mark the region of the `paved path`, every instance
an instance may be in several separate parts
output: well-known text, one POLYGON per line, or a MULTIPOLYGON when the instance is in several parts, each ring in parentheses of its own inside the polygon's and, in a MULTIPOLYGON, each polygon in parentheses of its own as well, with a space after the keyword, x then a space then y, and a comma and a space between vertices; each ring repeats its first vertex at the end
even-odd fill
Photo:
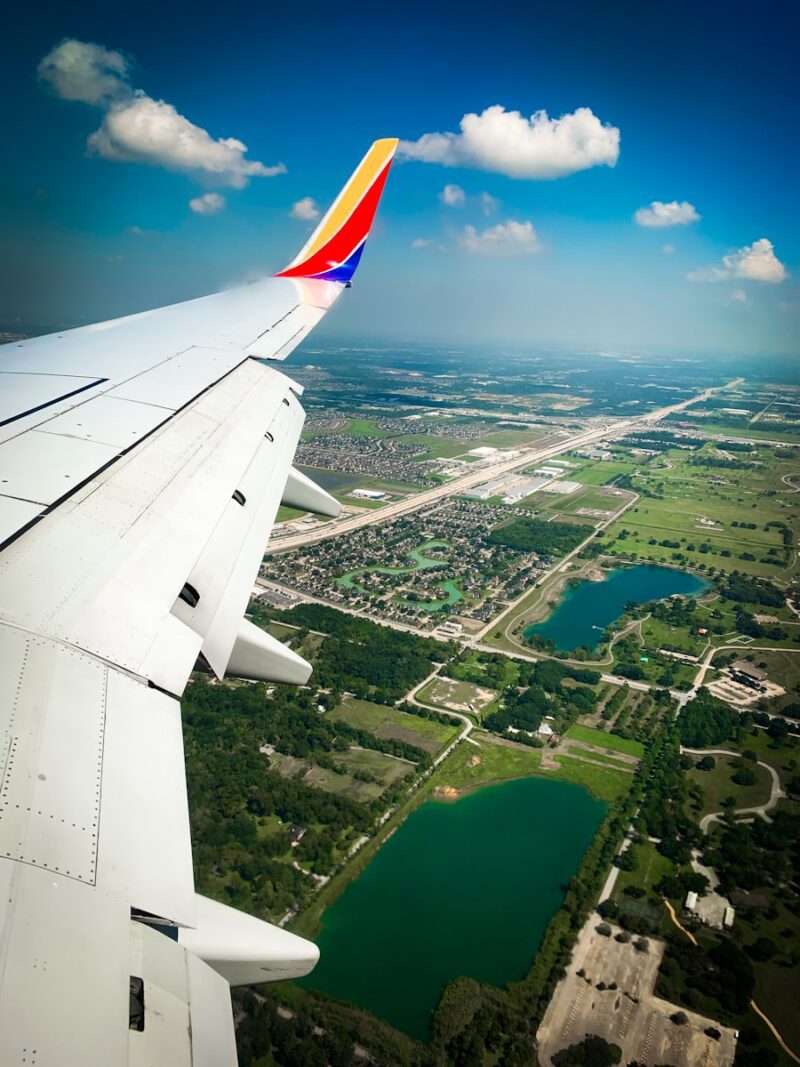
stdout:
MULTIPOLYGON (((739 815, 759 815, 769 821, 767 814, 785 794, 780 785, 780 779, 774 768, 769 764, 759 760, 757 764, 767 770, 772 779, 770 798, 765 804, 746 808, 736 809, 732 814, 739 815)), ((741 754, 734 751, 719 749, 694 749, 681 746, 681 753, 703 756, 725 756, 735 758, 741 758, 741 754)), ((706 834, 711 823, 721 820, 725 812, 719 812, 706 815, 699 822, 701 833, 706 834)))

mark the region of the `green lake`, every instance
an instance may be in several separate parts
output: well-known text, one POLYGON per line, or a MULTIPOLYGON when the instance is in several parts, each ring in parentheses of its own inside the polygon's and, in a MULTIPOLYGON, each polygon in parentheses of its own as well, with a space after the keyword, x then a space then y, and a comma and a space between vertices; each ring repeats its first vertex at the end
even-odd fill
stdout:
MULTIPOLYGON (((414 562, 414 566, 395 568, 377 565, 348 572, 335 580, 346 588, 358 588, 365 592, 369 592, 356 580, 360 575, 372 572, 388 574, 409 574, 417 570, 446 566, 446 561, 429 557, 425 554, 426 550, 433 548, 450 548, 449 542, 440 540, 430 540, 407 553, 414 562)), ((453 579, 437 583, 447 597, 433 601, 414 601, 401 597, 392 598, 404 603, 408 603, 427 611, 436 611, 446 606, 450 606, 463 599, 463 593, 453 579)))
POLYGON ((563 901, 563 886, 575 872, 607 808, 578 785, 534 776, 480 789, 454 802, 428 801, 415 811, 384 845, 361 874, 325 912, 318 942, 322 956, 314 972, 302 984, 351 1002, 384 1019, 412 1037, 427 1041, 432 1014, 448 981, 462 974, 499 986, 522 978, 528 972, 548 922, 563 901))
POLYGON ((694 574, 670 568, 651 565, 638 565, 610 570, 602 582, 585 580, 567 589, 556 607, 543 622, 530 625, 524 630, 524 637, 539 635, 553 641, 557 651, 570 651, 583 646, 593 648, 599 643, 603 630, 621 616, 629 602, 644 603, 678 594, 689 596, 699 596, 707 589, 708 583, 694 574))

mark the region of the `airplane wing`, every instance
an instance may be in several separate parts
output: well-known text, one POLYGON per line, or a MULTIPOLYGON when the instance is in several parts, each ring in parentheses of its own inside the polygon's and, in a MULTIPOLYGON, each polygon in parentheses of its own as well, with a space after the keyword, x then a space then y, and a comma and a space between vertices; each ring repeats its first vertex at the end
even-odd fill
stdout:
POLYGON ((93 1067, 223 1067, 236 1061, 229 986, 308 974, 318 959, 317 947, 281 929, 194 894, 179 698, 198 659, 216 674, 303 684, 312 670, 306 662, 243 617, 280 502, 334 516, 338 503, 291 465, 302 426, 301 387, 263 360, 282 360, 303 340, 349 283, 361 256, 397 141, 375 142, 299 255, 275 278, 205 298, 75 330, 2 346, 0 359, 0 1063, 93 1067))

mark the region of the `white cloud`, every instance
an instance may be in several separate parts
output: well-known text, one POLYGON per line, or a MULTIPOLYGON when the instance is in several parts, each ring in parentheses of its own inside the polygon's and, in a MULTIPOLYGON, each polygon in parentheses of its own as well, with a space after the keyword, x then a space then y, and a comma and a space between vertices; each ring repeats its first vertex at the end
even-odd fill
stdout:
POLYGON ((220 194, 214 192, 210 192, 189 200, 189 205, 190 209, 197 214, 206 215, 211 215, 216 214, 223 210, 226 205, 225 197, 220 194))
POLYGON ((464 205, 466 197, 463 188, 456 184, 447 184, 439 195, 440 200, 446 205, 452 207, 459 207, 464 205))
POLYGON ((674 201, 668 203, 657 201, 652 201, 649 207, 641 207, 634 213, 634 219, 639 226, 651 228, 660 228, 681 225, 686 225, 699 220, 700 216, 695 207, 687 201, 680 202, 674 201))
POLYGON ((500 207, 500 200, 494 197, 490 194, 486 192, 481 192, 480 197, 481 209, 485 215, 491 215, 500 207))
POLYGON ((133 225, 125 228, 125 233, 132 236, 150 236, 159 235, 160 231, 156 229, 152 229, 141 227, 137 225, 133 225))
POLYGON ((466 166, 504 174, 513 178, 554 178, 599 165, 615 166, 619 153, 620 130, 610 125, 602 123, 589 108, 578 108, 575 112, 551 119, 544 110, 536 112, 529 119, 517 111, 506 111, 502 104, 485 108, 481 114, 467 113, 460 121, 461 132, 425 133, 416 141, 401 141, 398 150, 402 158, 447 166, 466 166))
POLYGON ((676 249, 674 244, 668 243, 663 245, 661 249, 662 253, 669 255, 674 254, 676 249))
POLYGON ((414 239, 411 243, 411 248, 415 250, 434 249, 437 251, 444 251, 445 249, 443 244, 438 240, 430 238, 423 238, 419 237, 414 239))
POLYGON ((720 282, 738 278, 778 284, 786 279, 788 273, 783 263, 775 256, 773 243, 765 238, 760 238, 751 245, 742 247, 734 253, 723 256, 722 266, 708 266, 699 268, 687 274, 687 280, 695 282, 720 282))
POLYGON ((506 222, 478 232, 474 226, 466 226, 461 237, 461 243, 466 250, 472 253, 504 256, 537 253, 542 248, 531 221, 521 222, 511 219, 506 222))
POLYGON ((208 132, 182 116, 171 104, 142 95, 136 95, 130 99, 114 105, 107 112, 99 129, 90 136, 87 143, 90 151, 108 160, 134 162, 201 174, 220 183, 242 188, 251 176, 273 176, 286 171, 282 164, 271 168, 245 158, 246 145, 234 138, 212 139, 208 132))
POLYGON ((310 197, 304 197, 294 203, 290 212, 290 217, 297 220, 304 221, 313 221, 319 218, 321 213, 320 209, 315 200, 310 197))
POLYGON ((38 76, 50 86, 62 99, 79 101, 105 107, 113 100, 130 95, 131 90, 127 81, 129 65, 127 59, 119 52, 110 50, 98 45, 73 39, 66 39, 52 49, 40 62, 37 69, 38 76))
POLYGON ((731 293, 731 300, 735 302, 742 303, 747 303, 747 295, 745 291, 740 288, 736 288, 731 293))
POLYGON ((121 54, 90 43, 69 39, 57 46, 40 62, 38 73, 63 99, 82 101, 101 107, 105 112, 101 125, 87 140, 89 151, 107 160, 133 162, 191 173, 221 184, 241 188, 254 176, 269 177, 286 172, 282 163, 271 167, 246 158, 247 146, 236 138, 214 138, 205 130, 182 115, 170 103, 155 99, 130 85, 128 60, 121 54))

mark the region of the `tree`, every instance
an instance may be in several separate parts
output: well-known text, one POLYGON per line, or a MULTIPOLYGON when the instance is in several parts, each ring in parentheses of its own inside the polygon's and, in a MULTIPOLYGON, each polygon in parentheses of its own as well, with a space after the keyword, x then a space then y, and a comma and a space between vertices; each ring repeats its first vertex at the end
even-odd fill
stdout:
POLYGON ((558 1052, 552 1056, 552 1061, 555 1067, 611 1067, 621 1062, 622 1050, 616 1045, 611 1044, 597 1035, 588 1035, 583 1040, 558 1052))

